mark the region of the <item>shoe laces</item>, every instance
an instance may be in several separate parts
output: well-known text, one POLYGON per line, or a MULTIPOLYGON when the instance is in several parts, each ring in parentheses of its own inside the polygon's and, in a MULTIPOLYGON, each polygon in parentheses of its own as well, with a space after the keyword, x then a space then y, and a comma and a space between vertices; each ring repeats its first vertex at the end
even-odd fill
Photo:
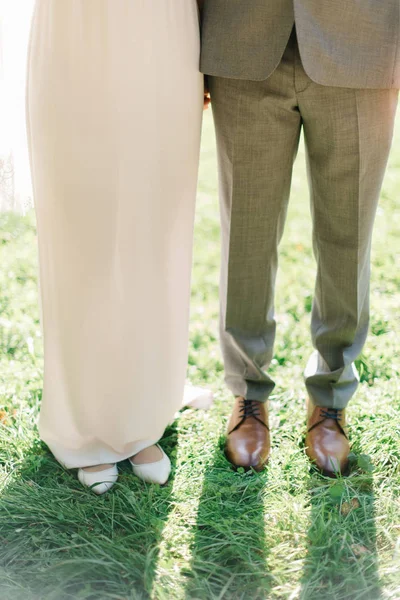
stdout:
POLYGON ((260 408, 260 403, 257 401, 242 399, 240 402, 240 407, 239 412, 240 416, 244 419, 251 417, 258 419, 260 419, 261 415, 260 408))
POLYGON ((228 432, 229 434, 239 429, 241 425, 245 422, 247 418, 252 417, 256 420, 262 425, 269 431, 269 428, 267 424, 263 422, 261 413, 260 408, 260 402, 254 400, 240 399, 239 402, 239 421, 232 430, 228 432))
POLYGON ((325 418, 326 419, 332 419, 338 422, 342 419, 342 410, 340 409, 330 408, 324 409, 326 408, 322 408, 320 412, 321 417, 325 418))

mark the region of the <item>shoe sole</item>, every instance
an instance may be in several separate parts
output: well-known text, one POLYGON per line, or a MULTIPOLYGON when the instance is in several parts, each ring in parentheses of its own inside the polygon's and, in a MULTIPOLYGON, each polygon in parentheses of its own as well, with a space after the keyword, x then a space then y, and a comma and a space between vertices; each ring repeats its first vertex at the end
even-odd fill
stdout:
POLYGON ((227 460, 234 468, 236 470, 240 468, 245 470, 246 472, 250 470, 253 470, 257 472, 261 472, 267 465, 269 461, 269 456, 263 463, 256 465, 239 465, 233 462, 229 457, 225 451, 224 453, 225 457, 227 460))
POLYGON ((314 470, 315 471, 322 475, 331 479, 336 479, 340 477, 345 477, 349 476, 350 472, 350 464, 346 464, 348 465, 341 471, 336 473, 336 472, 329 471, 319 467, 316 463, 311 462, 311 466, 314 470))

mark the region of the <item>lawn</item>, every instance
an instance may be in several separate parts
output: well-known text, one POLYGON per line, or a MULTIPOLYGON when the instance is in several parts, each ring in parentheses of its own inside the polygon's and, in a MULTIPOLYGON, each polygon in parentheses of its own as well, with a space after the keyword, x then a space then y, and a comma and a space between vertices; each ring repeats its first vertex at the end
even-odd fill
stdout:
MULTIPOLYGON (((215 148, 211 115, 207 115, 204 128, 196 225, 192 315, 188 378, 194 383, 212 387, 217 401, 209 412, 182 411, 161 442, 172 458, 173 474, 169 484, 161 488, 140 482, 124 464, 119 482, 105 497, 98 497, 81 487, 73 473, 62 470, 37 437, 36 421, 40 403, 42 378, 42 346, 37 299, 37 261, 34 216, 0 215, 0 600, 133 600, 137 599, 260 600, 371 600, 400 598, 400 367, 399 355, 400 305, 400 203, 400 118, 382 195, 374 239, 371 329, 367 347, 358 362, 362 385, 348 411, 352 444, 352 470, 349 478, 332 482, 312 471, 304 454, 305 396, 302 372, 311 349, 309 329, 315 267, 311 249, 308 198, 302 147, 295 168, 292 197, 284 239, 282 243, 277 297, 278 329, 272 372, 277 384, 271 403, 273 449, 270 464, 262 474, 234 472, 222 454, 223 438, 232 400, 223 383, 223 369, 218 344, 218 297, 219 237, 215 148)), ((154 395, 161 390, 155 378, 154 395)))

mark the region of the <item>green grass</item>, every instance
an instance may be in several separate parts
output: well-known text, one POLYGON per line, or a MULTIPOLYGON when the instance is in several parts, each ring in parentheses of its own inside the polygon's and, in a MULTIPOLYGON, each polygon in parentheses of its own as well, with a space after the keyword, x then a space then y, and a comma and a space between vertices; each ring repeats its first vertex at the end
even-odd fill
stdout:
POLYGON ((233 472, 222 454, 223 436, 232 401, 223 383, 223 369, 217 341, 219 238, 215 152, 211 120, 208 114, 203 142, 196 233, 191 340, 188 375, 192 382, 209 386, 216 392, 216 403, 208 413, 186 410, 167 431, 163 443, 173 460, 173 475, 169 484, 161 488, 145 484, 132 476, 125 464, 118 484, 108 495, 99 498, 80 487, 74 474, 60 468, 37 437, 36 420, 40 403, 42 374, 42 348, 37 301, 37 264, 34 217, 0 214, 0 420, 0 600, 198 599, 375 600, 400 598, 400 389, 399 369, 400 247, 400 208, 397 201, 400 184, 400 122, 385 182, 374 240, 371 333, 363 355, 358 361, 362 382, 349 410, 353 448, 351 477, 335 482, 311 472, 303 447, 305 393, 301 374, 311 349, 309 327, 315 268, 310 245, 310 223, 303 151, 296 164, 290 210, 281 255, 277 303, 279 325, 272 371, 277 384, 271 403, 273 450, 270 465, 262 474, 233 472))

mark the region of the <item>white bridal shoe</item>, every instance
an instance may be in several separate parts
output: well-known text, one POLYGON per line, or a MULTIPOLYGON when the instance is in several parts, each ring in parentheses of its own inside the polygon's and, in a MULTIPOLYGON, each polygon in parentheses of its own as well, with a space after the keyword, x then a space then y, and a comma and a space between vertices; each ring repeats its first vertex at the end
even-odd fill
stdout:
POLYGON ((155 445, 143 450, 136 455, 129 459, 134 474, 142 480, 150 483, 154 483, 162 485, 167 482, 171 471, 171 463, 169 458, 158 444, 155 445), (160 458, 153 462, 146 462, 145 453, 151 449, 154 451, 154 447, 158 449, 158 454, 160 458), (139 455, 143 456, 145 462, 135 463, 134 460, 137 456, 139 460, 139 455))
POLYGON ((78 471, 78 478, 83 486, 91 488, 93 492, 99 495, 103 494, 111 489, 111 488, 117 480, 118 476, 117 464, 105 466, 107 468, 96 467, 80 468, 78 471))

